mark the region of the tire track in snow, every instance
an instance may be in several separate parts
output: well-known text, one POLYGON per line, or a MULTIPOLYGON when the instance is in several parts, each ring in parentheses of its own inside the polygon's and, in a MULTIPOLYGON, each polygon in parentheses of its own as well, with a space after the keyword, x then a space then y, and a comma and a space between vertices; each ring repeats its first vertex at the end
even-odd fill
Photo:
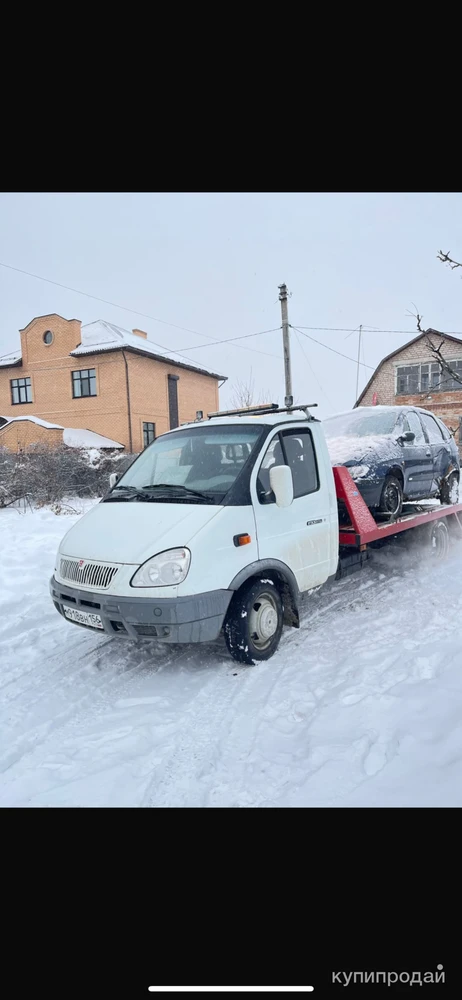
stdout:
POLYGON ((174 748, 168 758, 159 765, 143 798, 142 806, 200 806, 208 804, 209 793, 222 752, 223 743, 228 742, 235 718, 241 720, 239 705, 252 701, 253 691, 257 691, 256 704, 265 705, 277 680, 273 659, 268 663, 262 661, 255 667, 226 662, 214 671, 213 675, 179 720, 180 744, 174 748))
MULTIPOLYGON (((72 628, 62 634, 62 647, 38 660, 19 677, 11 679, 9 711, 16 714, 18 738, 8 772, 16 798, 21 795, 21 781, 32 788, 35 781, 55 773, 60 782, 48 787, 49 794, 75 783, 82 806, 94 774, 103 782, 118 767, 124 780, 141 787, 131 791, 132 804, 148 806, 300 804, 300 793, 309 799, 332 778, 332 798, 340 805, 347 787, 354 788, 382 770, 400 745, 395 730, 371 725, 368 716, 370 698, 381 699, 401 680, 412 684, 440 669, 437 655, 434 664, 417 663, 402 676, 403 649, 393 652, 396 634, 401 634, 410 603, 401 611, 401 594, 416 582, 410 571, 381 577, 379 565, 348 578, 309 596, 303 603, 301 630, 285 631, 279 651, 270 661, 243 668, 227 658, 222 644, 173 648, 148 642, 133 645, 124 640, 105 640, 87 633, 69 643, 72 628), (366 619, 362 619, 359 634, 354 636, 356 611, 372 608, 373 643, 390 647, 389 657, 381 655, 379 671, 371 664, 366 619), (341 734, 342 719, 358 718, 358 739, 345 741, 341 734), (76 777, 67 782, 66 768, 59 772, 62 756, 74 761, 76 777), (319 720, 328 719, 327 733, 317 731, 312 753, 313 732, 319 720), (99 718, 106 729, 94 732, 99 718), (124 744, 124 733, 129 732, 134 739, 124 744), (99 644, 82 652, 87 641, 99 644)), ((419 640, 437 636, 444 621, 444 596, 436 587, 434 600, 417 605, 411 631, 419 630, 419 640)), ((459 617, 446 622, 447 631, 457 633, 459 617)), ((46 805, 47 789, 36 795, 46 805)), ((5 735, 11 718, 0 723, 5 735)), ((24 796, 27 804, 35 795, 24 796)), ((412 658, 412 638, 408 660, 412 658)))
MULTIPOLYGON (((17 693, 12 701, 19 701, 18 711, 12 716, 14 724, 11 728, 11 714, 0 723, 0 730, 6 731, 8 721, 9 735, 7 748, 0 756, 0 773, 4 773, 29 754, 43 746, 48 738, 64 727, 85 710, 85 715, 90 717, 92 706, 100 703, 107 704, 107 694, 113 690, 121 692, 131 685, 132 677, 147 667, 151 673, 157 672, 152 649, 136 644, 134 649, 128 650, 118 647, 121 641, 109 639, 79 657, 84 664, 75 670, 75 662, 65 666, 63 675, 63 661, 68 651, 67 647, 53 655, 52 659, 59 660, 59 664, 50 676, 42 675, 33 686, 17 693), (63 707, 50 713, 49 704, 58 694, 63 702, 63 707), (52 680, 58 675, 63 681, 57 690, 52 680), (74 695, 80 684, 83 693, 74 695), (43 706, 44 711, 40 722, 38 717, 43 706), (33 697, 36 690, 40 692, 38 699, 33 697), (80 683, 86 679, 91 683, 80 683)), ((175 661, 181 654, 182 650, 157 665, 157 671, 175 661)), ((14 711, 14 704, 5 704, 6 713, 14 711)))

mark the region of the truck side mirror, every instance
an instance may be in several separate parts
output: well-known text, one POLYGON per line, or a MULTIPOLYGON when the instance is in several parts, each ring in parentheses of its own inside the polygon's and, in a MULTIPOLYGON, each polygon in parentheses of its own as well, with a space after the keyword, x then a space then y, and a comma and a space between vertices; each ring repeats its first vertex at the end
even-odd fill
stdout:
POLYGON ((279 465, 270 468, 269 473, 270 486, 275 496, 276 505, 282 508, 290 506, 293 500, 294 493, 293 484, 293 479, 291 469, 286 465, 279 465))
POLYGON ((115 473, 111 473, 109 477, 109 484, 111 489, 116 485, 120 477, 119 474, 115 473))

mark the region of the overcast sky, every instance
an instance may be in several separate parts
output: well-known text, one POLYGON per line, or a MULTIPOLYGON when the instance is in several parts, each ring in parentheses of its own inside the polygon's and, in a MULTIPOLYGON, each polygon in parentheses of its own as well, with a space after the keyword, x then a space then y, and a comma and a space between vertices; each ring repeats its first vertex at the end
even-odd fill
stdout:
MULTIPOLYGON (((19 348, 19 330, 37 315, 54 312, 87 323, 100 318, 129 329, 138 327, 148 332, 149 339, 170 350, 177 350, 230 379, 221 392, 221 405, 228 405, 236 378, 247 381, 252 371, 257 394, 262 390, 281 404, 284 396, 281 330, 228 345, 212 345, 209 338, 224 339, 281 326, 278 285, 285 281, 292 295, 289 301, 289 321, 328 346, 356 360, 359 335, 321 328, 368 326, 407 333, 364 332, 362 361, 371 366, 415 334, 415 321, 405 315, 415 302, 427 326, 462 334, 462 271, 452 271, 435 259, 439 248, 462 260, 462 194, 241 194, 0 194, 0 262, 128 307, 124 310, 0 266, 0 355, 19 348), (195 334, 165 324, 191 328, 195 334), (135 315, 137 311, 164 322, 135 315)), ((294 396, 301 402, 319 402, 319 416, 351 407, 355 402, 356 365, 299 334, 291 333, 294 396)), ((364 386, 372 371, 360 368, 360 389, 364 386)))

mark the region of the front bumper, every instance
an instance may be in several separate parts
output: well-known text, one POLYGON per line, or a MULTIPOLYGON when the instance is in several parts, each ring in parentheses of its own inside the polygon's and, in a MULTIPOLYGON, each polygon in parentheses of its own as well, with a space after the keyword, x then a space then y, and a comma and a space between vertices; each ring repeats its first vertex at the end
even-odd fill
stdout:
MULTIPOLYGON (((191 643, 215 640, 219 636, 233 591, 219 590, 193 596, 162 599, 139 597, 121 597, 86 591, 59 583, 53 576, 50 582, 51 597, 58 612, 64 617, 63 605, 98 614, 101 618, 105 632, 113 636, 122 636, 134 638, 155 638, 162 641, 176 643, 191 643)), ((102 630, 78 623, 71 622, 91 631, 102 634, 102 630)))
POLYGON ((366 505, 370 508, 375 508, 379 506, 384 481, 363 478, 365 479, 356 479, 355 484, 359 491, 366 505))

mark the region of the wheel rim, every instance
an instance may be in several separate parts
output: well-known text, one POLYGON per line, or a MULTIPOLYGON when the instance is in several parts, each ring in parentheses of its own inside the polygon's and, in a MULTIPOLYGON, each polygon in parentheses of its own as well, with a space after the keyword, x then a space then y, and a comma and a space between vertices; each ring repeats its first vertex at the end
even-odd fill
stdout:
POLYGON ((401 497, 399 489, 397 485, 393 483, 389 483, 385 485, 384 494, 384 505, 387 512, 393 515, 397 513, 400 505, 401 497))
POLYGON ((445 558, 447 554, 449 545, 449 538, 447 526, 442 523, 437 523, 432 527, 430 543, 432 557, 436 560, 445 558))
POLYGON ((262 650, 268 647, 277 631, 278 625, 278 609, 274 596, 270 593, 265 592, 259 595, 257 599, 253 602, 249 611, 249 630, 254 646, 260 650, 262 650))

